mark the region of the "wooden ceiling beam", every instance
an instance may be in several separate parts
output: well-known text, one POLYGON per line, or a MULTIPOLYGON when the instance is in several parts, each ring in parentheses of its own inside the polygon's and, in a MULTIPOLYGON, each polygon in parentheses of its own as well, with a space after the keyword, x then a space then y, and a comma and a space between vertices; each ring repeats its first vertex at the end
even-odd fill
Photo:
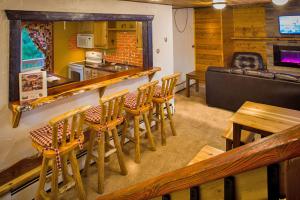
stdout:
MULTIPOLYGON (((145 3, 149 3, 167 5, 171 5, 175 8, 189 8, 204 7, 208 7, 212 5, 212 0, 121 0, 123 1, 140 2, 145 3)), ((233 6, 242 5, 261 4, 269 3, 272 1, 270 0, 227 0, 228 4, 233 6)))

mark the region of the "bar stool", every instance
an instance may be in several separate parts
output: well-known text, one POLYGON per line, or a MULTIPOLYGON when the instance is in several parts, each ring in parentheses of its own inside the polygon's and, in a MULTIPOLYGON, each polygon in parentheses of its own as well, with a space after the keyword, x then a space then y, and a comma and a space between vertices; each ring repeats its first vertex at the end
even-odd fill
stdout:
POLYGON ((151 130, 149 119, 147 115, 149 111, 152 107, 152 101, 156 85, 158 84, 158 81, 154 81, 149 83, 143 85, 143 86, 139 87, 137 92, 127 94, 125 101, 124 108, 126 112, 126 118, 122 135, 121 145, 124 146, 126 136, 131 142, 132 140, 135 144, 135 163, 141 163, 140 142, 140 118, 142 115, 145 124, 146 130, 146 135, 149 141, 150 147, 151 145, 151 150, 156 151, 155 144, 151 130), (127 136, 127 129, 130 118, 134 118, 134 138, 128 137, 127 136))
MULTIPOLYGON (((157 128, 159 123, 161 127, 161 131, 162 145, 165 146, 166 144, 165 123, 165 118, 164 105, 166 106, 167 110, 167 117, 169 120, 172 132, 173 135, 176 136, 176 132, 172 118, 172 115, 170 107, 169 101, 174 98, 174 90, 177 82, 181 74, 178 73, 168 76, 162 78, 162 86, 157 86, 153 97, 153 102, 156 108, 156 120, 155 118, 157 128)), ((150 113, 149 114, 150 118, 150 122, 152 122, 153 113, 153 109, 150 109, 150 113)))
POLYGON ((117 126, 123 123, 124 119, 123 113, 123 109, 125 100, 125 95, 128 94, 128 90, 125 90, 118 93, 100 99, 100 106, 94 107, 86 111, 86 115, 85 122, 91 129, 86 159, 85 166, 85 174, 88 174, 88 170, 90 163, 92 159, 97 163, 98 167, 98 193, 104 193, 104 167, 105 151, 105 147, 109 146, 109 138, 112 134, 114 142, 114 145, 116 149, 118 160, 122 175, 127 175, 127 169, 125 164, 124 157, 120 143, 118 135, 117 126), (96 141, 98 142, 97 149, 98 156, 94 155, 93 152, 94 143, 96 141))
POLYGON ((41 167, 40 176, 37 194, 35 199, 58 199, 59 194, 67 190, 75 184, 78 195, 80 199, 87 199, 82 182, 76 157, 75 150, 78 146, 82 148, 82 143, 84 139, 83 131, 84 113, 91 106, 87 106, 78 108, 52 119, 48 125, 30 132, 33 147, 43 154, 42 169, 41 167), (52 171, 51 192, 50 194, 46 193, 45 188, 46 178, 48 167, 50 161, 52 161, 52 171), (59 188, 58 185, 59 170, 62 169, 63 181, 63 186, 59 188), (73 178, 68 174, 67 161, 70 160, 73 176, 73 178))

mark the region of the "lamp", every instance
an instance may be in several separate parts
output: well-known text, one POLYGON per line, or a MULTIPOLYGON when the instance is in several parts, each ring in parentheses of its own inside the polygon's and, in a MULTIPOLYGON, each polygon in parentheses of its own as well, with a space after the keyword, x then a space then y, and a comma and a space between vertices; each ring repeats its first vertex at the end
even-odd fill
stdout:
POLYGON ((225 8, 227 4, 226 0, 213 0, 213 3, 212 4, 215 9, 224 9, 225 8))
POLYGON ((272 2, 276 5, 281 6, 287 3, 289 1, 287 0, 272 0, 272 2))

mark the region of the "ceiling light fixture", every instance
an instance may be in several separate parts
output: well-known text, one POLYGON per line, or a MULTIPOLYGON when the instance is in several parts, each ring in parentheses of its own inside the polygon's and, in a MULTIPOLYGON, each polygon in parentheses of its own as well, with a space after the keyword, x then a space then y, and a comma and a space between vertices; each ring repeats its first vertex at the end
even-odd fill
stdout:
POLYGON ((284 5, 289 1, 287 0, 272 0, 272 2, 276 5, 280 6, 284 5))
POLYGON ((212 4, 215 9, 224 9, 225 8, 227 4, 226 0, 213 0, 213 4, 212 4))

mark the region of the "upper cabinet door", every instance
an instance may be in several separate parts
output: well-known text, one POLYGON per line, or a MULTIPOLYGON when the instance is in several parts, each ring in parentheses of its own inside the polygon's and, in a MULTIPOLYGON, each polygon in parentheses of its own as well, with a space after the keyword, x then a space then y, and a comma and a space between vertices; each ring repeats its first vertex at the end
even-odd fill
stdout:
POLYGON ((92 22, 79 22, 78 27, 78 33, 83 34, 92 34, 94 31, 94 22, 90 21, 92 22))
POLYGON ((137 48, 143 49, 141 48, 143 48, 143 38, 142 31, 143 33, 142 28, 142 22, 136 22, 136 34, 137 44, 137 48))
POLYGON ((114 32, 109 31, 109 28, 115 26, 115 22, 99 21, 98 22, 94 22, 94 33, 93 31, 94 37, 94 44, 95 48, 106 49, 115 49, 116 47, 116 33, 114 32))
POLYGON ((109 22, 104 21, 100 21, 98 22, 94 22, 94 46, 97 48, 107 48, 108 46, 108 36, 107 23, 109 22))

